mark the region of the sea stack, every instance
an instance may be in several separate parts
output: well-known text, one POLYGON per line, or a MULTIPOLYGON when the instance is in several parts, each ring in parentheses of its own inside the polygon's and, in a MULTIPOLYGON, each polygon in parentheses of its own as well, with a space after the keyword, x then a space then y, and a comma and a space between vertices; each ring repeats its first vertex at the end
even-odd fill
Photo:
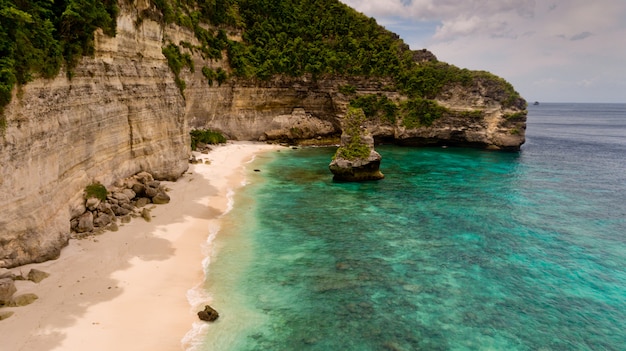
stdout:
POLYGON ((344 120, 342 129, 341 144, 337 150, 329 166, 330 171, 334 174, 333 180, 355 182, 359 181, 378 180, 383 179, 384 176, 379 169, 381 160, 381 155, 374 148, 374 140, 372 134, 364 127, 365 115, 362 109, 349 108, 344 120))

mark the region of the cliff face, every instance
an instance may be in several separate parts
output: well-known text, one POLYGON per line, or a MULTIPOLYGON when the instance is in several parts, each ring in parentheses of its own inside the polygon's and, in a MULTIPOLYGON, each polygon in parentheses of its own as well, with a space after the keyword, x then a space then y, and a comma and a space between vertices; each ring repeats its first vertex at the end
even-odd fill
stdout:
MULTIPOLYGON (((338 78, 315 80, 300 78, 278 78, 269 82, 231 81, 218 88, 207 88, 203 78, 196 74, 187 76, 186 81, 201 85, 186 89, 189 123, 192 128, 211 128, 219 130, 231 138, 242 140, 262 140, 297 141, 332 135, 341 135, 341 121, 347 110, 350 99, 355 96, 373 94, 387 97, 393 101, 399 102, 407 99, 397 92, 389 91, 387 82, 376 79, 338 78), (356 91, 354 95, 346 95, 340 92, 340 87, 349 85, 355 87, 356 91)), ((523 106, 504 107, 493 98, 486 96, 480 91, 466 91, 460 87, 450 87, 437 97, 437 102, 449 111, 429 126, 406 127, 401 118, 393 123, 370 119, 367 124, 375 139, 415 146, 436 145, 467 146, 493 149, 518 150, 525 141, 525 127, 526 117, 523 106)))
POLYGON ((94 58, 84 58, 70 81, 62 74, 54 80, 37 80, 16 91, 12 101, 5 110, 7 127, 0 139, 0 263, 1 268, 54 258, 67 242, 70 230, 69 220, 84 210, 83 191, 86 185, 96 181, 109 185, 119 179, 146 169, 161 179, 176 179, 187 169, 190 150, 185 115, 185 104, 161 52, 162 28, 154 22, 146 21, 136 29, 130 8, 118 17, 118 35, 113 39, 96 34, 97 52, 94 58))
MULTIPOLYGON (((194 53, 195 71, 184 69, 180 76, 187 83, 183 96, 174 81, 174 77, 161 50, 165 42, 196 42, 193 32, 174 26, 163 26, 149 19, 137 20, 137 14, 149 7, 149 1, 142 0, 131 3, 122 1, 115 39, 96 33, 96 52, 94 57, 84 57, 69 81, 63 73, 53 80, 37 80, 15 91, 12 102, 5 108, 6 128, 0 137, 0 267, 8 267, 55 258, 69 238, 70 220, 84 211, 83 189, 95 181, 107 185, 141 171, 147 171, 161 179, 176 179, 186 170, 190 153, 188 131, 192 128, 213 128, 237 140, 299 140, 341 135, 341 122, 351 97, 366 94, 380 94, 398 102, 406 98, 389 89, 389 82, 378 79, 352 78, 329 78, 313 80, 309 77, 293 78, 280 77, 264 82, 231 78, 221 85, 210 86, 200 70, 203 66, 228 69, 227 60, 207 61, 194 53), (355 86, 353 96, 340 93, 340 86, 355 86)), ((376 139, 392 139, 400 143, 419 145, 443 143, 509 149, 517 149, 524 141, 525 114, 516 114, 521 108, 505 109, 482 91, 468 92, 451 86, 436 99, 452 111, 428 127, 406 128, 400 119, 392 123, 369 122, 368 127, 376 139), (460 112, 479 109, 483 114, 469 118, 460 112)))
POLYGON ((479 83, 476 90, 470 90, 459 87, 450 87, 442 92, 437 98, 437 102, 448 110, 442 117, 434 121, 431 126, 412 129, 400 126, 394 130, 394 137, 400 144, 416 146, 435 145, 465 146, 501 150, 518 150, 525 141, 526 118, 525 101, 518 101, 518 106, 503 107, 497 100, 492 91, 479 83))

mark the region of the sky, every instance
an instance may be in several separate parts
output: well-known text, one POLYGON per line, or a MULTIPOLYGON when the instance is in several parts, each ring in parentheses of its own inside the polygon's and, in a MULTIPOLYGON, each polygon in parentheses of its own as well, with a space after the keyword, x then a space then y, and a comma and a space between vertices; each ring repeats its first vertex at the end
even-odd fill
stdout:
POLYGON ((340 0, 346 4, 371 17, 389 30, 398 34, 414 50, 425 48, 434 53, 439 60, 464 68, 489 71, 509 81, 528 102, 613 102, 626 103, 626 0, 340 0))

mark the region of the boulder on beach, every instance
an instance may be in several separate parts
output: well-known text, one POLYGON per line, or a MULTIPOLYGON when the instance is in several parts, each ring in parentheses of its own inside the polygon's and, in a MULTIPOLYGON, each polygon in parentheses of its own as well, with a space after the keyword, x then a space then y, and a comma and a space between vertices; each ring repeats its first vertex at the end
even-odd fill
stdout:
POLYGON ((8 269, 4 268, 0 268, 0 279, 7 278, 13 279, 13 278, 15 275, 8 269))
POLYGON ((154 198, 159 192, 158 186, 157 188, 149 186, 147 186, 144 191, 145 195, 150 198, 154 198))
POLYGON ((143 207, 152 202, 151 201, 149 198, 148 198, 142 197, 138 199, 137 200, 135 204, 136 207, 139 208, 143 207))
POLYGON ((147 208, 143 208, 141 212, 142 219, 143 217, 145 221, 150 222, 151 220, 152 219, 150 210, 147 208))
POLYGON ((88 210, 89 209, 91 211, 95 210, 100 204, 101 202, 101 200, 95 197, 91 197, 86 200, 86 204, 85 204, 88 210))
POLYGON ((107 214, 105 213, 101 213, 94 219, 94 223, 93 221, 95 227, 105 227, 113 221, 113 218, 107 214))
POLYGON ((87 211, 82 215, 78 218, 77 232, 81 233, 88 232, 92 231, 94 228, 93 220, 94 220, 92 212, 87 211))
POLYGON ((167 194, 163 191, 159 191, 156 196, 155 195, 152 199, 152 202, 155 204, 166 204, 170 202, 170 198, 168 194, 167 194))
POLYGON ((35 270, 34 268, 29 271, 27 279, 33 282, 38 283, 45 279, 45 278, 49 277, 50 274, 46 272, 36 269, 35 270))
POLYGON ((25 294, 19 295, 12 298, 8 305, 11 307, 19 307, 28 305, 32 303, 39 298, 38 297, 37 295, 32 293, 27 293, 25 294))
POLYGON ((15 313, 12 311, 2 311, 4 312, 0 312, 0 321, 1 321, 10 317, 15 313))
POLYGON ((3 278, 5 279, 0 279, 0 305, 3 305, 9 303, 13 295, 17 290, 14 283, 13 279, 9 278, 3 278))

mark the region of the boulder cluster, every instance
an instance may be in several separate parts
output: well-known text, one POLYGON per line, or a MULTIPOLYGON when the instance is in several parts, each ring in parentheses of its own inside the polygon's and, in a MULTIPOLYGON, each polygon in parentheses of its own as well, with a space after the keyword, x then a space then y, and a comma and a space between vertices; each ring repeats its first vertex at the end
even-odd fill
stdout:
MULTIPOLYGON (((30 293, 15 295, 17 291, 15 284, 15 280, 29 280, 35 283, 38 283, 49 276, 48 273, 35 269, 30 270, 27 276, 20 275, 16 275, 8 269, 0 269, 0 307, 18 307, 27 305, 38 299, 37 295, 30 293)), ((4 311, 0 310, 0 320, 8 318, 15 313, 12 311, 4 311)))
POLYGON ((118 182, 112 187, 107 189, 106 200, 93 196, 87 197, 85 201, 85 212, 71 220, 71 230, 77 234, 87 234, 102 229, 116 231, 118 219, 123 223, 129 223, 132 217, 142 217, 147 221, 151 220, 150 210, 146 206, 150 204, 169 204, 170 198, 161 182, 155 180, 151 174, 146 172, 141 172, 133 176, 118 182))
MULTIPOLYGON (((195 151, 199 152, 198 153, 206 155, 207 154, 212 150, 211 146, 208 144, 200 142, 197 142, 195 151)), ((192 154, 190 158, 189 159, 189 163, 192 164, 210 164, 210 160, 201 158, 196 158, 196 154, 192 154)))

